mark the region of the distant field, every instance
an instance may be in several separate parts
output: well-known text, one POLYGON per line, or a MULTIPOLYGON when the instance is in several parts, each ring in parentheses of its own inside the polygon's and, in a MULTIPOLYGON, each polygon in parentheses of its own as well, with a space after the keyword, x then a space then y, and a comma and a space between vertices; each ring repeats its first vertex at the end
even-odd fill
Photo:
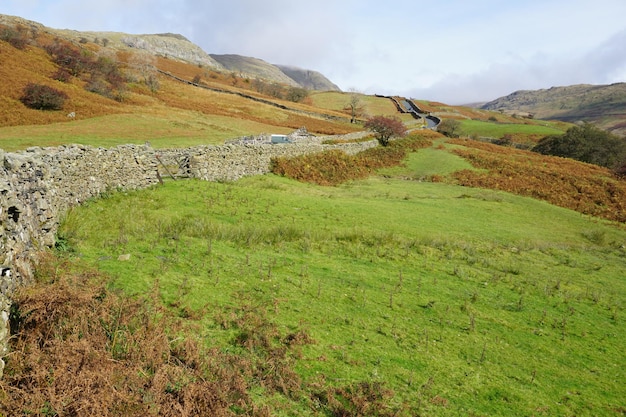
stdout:
MULTIPOLYGON (((351 93, 333 92, 314 92, 309 96, 315 106, 322 108, 339 111, 345 110, 349 116, 348 110, 351 98, 351 93)), ((368 95, 358 94, 359 100, 359 105, 362 109, 363 113, 370 116, 377 115, 399 115, 394 103, 389 99, 368 95)))
POLYGON ((535 122, 531 124, 515 123, 499 123, 476 120, 461 120, 461 126, 462 134, 468 136, 474 135, 495 138, 501 138, 507 134, 515 135, 538 136, 544 136, 564 133, 563 129, 554 126, 551 122, 541 121, 535 122))

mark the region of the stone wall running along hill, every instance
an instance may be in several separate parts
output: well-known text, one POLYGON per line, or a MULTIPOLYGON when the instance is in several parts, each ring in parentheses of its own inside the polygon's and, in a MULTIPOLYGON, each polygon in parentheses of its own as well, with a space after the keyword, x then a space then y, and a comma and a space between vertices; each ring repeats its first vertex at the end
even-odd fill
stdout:
POLYGON ((159 183, 161 176, 179 175, 206 180, 236 180, 245 176, 269 173, 271 158, 321 152, 328 149, 341 149, 352 154, 376 145, 376 141, 323 146, 321 138, 294 138, 294 143, 277 145, 252 143, 237 143, 220 146, 201 146, 192 148, 155 150, 149 146, 125 145, 109 149, 75 145, 52 148, 31 148, 23 152, 9 153, 0 150, 0 377, 4 366, 3 358, 7 353, 9 333, 9 318, 12 294, 18 286, 27 284, 32 280, 34 263, 39 252, 54 245, 59 222, 68 209, 111 190, 126 190, 146 188, 159 183))

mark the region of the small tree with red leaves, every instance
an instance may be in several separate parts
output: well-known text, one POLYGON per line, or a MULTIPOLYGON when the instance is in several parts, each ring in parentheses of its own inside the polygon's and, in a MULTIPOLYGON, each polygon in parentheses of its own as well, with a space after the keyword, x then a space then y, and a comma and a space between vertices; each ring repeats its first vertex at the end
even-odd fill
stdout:
POLYGON ((395 136, 400 137, 404 136, 406 133, 406 129, 401 120, 396 117, 375 116, 370 118, 365 122, 364 127, 369 130, 375 133, 376 138, 381 146, 387 146, 391 138, 395 136))

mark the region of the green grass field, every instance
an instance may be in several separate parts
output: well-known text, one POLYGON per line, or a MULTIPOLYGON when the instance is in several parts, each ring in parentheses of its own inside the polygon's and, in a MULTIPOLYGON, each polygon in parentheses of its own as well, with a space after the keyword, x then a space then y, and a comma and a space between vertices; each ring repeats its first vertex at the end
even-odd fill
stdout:
POLYGON ((97 147, 111 147, 126 144, 137 144, 142 145, 148 140, 154 148, 177 147, 187 147, 201 145, 221 145, 226 140, 248 135, 271 132, 280 133, 290 133, 293 129, 278 127, 263 123, 215 115, 207 115, 195 112, 171 110, 164 114, 145 115, 129 114, 112 115, 45 125, 33 125, 6 127, 0 128, 0 147, 6 151, 22 150, 32 146, 57 146, 67 144, 79 144, 97 147))
MULTIPOLYGON (((286 332, 305 330, 316 343, 305 346, 295 368, 305 381, 324 380, 337 387, 360 382, 379 383, 395 392, 387 406, 401 415, 473 416, 622 415, 625 404, 623 340, 626 336, 625 304, 626 232, 603 222, 535 200, 492 191, 401 179, 443 173, 464 166, 464 162, 432 147, 413 154, 402 170, 337 187, 313 186, 270 175, 243 179, 234 183, 178 181, 144 191, 113 194, 70 211, 59 233, 75 248, 74 254, 112 275, 111 285, 132 294, 144 294, 157 287, 161 299, 182 317, 200 315, 194 333, 204 344, 232 351, 233 330, 219 325, 233 307, 249 304, 267 309, 270 320, 286 332), (442 169, 422 163, 435 157, 442 169), (127 253, 129 261, 117 260, 127 253)), ((274 415, 323 415, 296 398, 263 398, 261 390, 259 401, 270 406, 274 415)))
POLYGON ((507 134, 538 135, 542 136, 563 134, 564 130, 558 128, 559 124, 546 121, 538 122, 541 124, 528 124, 498 123, 475 120, 465 120, 461 121, 461 135, 470 136, 482 136, 496 138, 500 138, 507 134))
MULTIPOLYGON (((396 107, 390 99, 368 95, 358 94, 359 100, 359 106, 362 112, 370 116, 377 115, 392 115, 399 116, 396 107)), ((340 111, 344 110, 348 108, 351 100, 351 94, 340 92, 314 92, 309 96, 316 107, 333 110, 340 111)))

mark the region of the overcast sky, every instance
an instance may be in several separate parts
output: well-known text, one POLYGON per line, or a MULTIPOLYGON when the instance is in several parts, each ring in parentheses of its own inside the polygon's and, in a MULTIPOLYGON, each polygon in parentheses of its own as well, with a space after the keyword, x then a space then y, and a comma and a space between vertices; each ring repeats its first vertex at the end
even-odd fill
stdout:
POLYGON ((172 32, 182 34, 209 53, 253 56, 275 64, 290 65, 319 71, 344 90, 352 89, 366 93, 394 94, 455 104, 488 101, 521 89, 536 89, 583 83, 604 84, 626 81, 626 0, 441 0, 432 2, 409 0, 99 0, 0 0, 0 13, 20 16, 54 28, 93 31, 117 31, 135 34, 172 32))

